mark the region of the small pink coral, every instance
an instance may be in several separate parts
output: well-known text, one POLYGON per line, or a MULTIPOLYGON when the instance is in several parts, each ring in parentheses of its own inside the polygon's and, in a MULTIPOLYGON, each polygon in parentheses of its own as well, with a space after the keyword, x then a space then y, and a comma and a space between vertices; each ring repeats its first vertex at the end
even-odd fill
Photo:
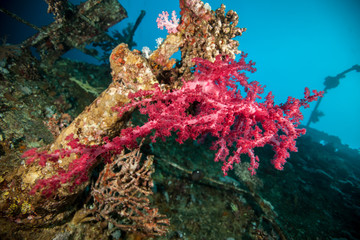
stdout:
POLYGON ((163 11, 159 16, 156 21, 158 25, 158 28, 162 30, 164 29, 164 27, 166 28, 169 34, 171 33, 175 33, 178 31, 177 28, 178 25, 180 20, 178 19, 175 11, 172 12, 172 17, 170 21, 169 18, 169 14, 167 11, 163 11))

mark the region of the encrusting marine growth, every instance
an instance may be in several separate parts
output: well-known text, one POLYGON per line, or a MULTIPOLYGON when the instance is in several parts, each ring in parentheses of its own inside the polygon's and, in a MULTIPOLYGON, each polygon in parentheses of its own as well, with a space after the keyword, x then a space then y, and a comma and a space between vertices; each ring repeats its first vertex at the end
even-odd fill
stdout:
MULTIPOLYGON (((37 164, 46 169, 36 168, 26 173, 28 177, 27 185, 33 194, 41 193, 53 201, 55 196, 67 203, 74 200, 66 197, 81 192, 88 181, 91 170, 102 161, 109 166, 113 163, 114 155, 118 155, 125 149, 138 149, 137 141, 149 135, 154 142, 159 138, 164 139, 174 133, 178 134, 177 140, 180 144, 188 139, 197 139, 208 134, 217 138, 210 149, 216 150, 215 161, 223 161, 222 171, 225 175, 235 164, 240 163, 240 154, 247 154, 250 158, 250 171, 254 174, 259 165, 259 159, 254 153, 253 148, 271 145, 275 153, 272 162, 276 169, 282 170, 290 151, 296 151, 296 138, 305 133, 305 129, 297 129, 302 117, 299 107, 308 107, 308 103, 317 99, 323 93, 305 89, 305 97, 299 100, 291 97, 283 104, 275 105, 271 92, 261 101, 264 88, 256 81, 248 81, 245 71, 255 72, 254 63, 245 61, 246 54, 242 54, 239 61, 234 61, 236 54, 240 53, 237 42, 233 38, 242 34, 247 29, 236 27, 238 20, 237 12, 231 11, 225 14, 225 5, 213 12, 199 0, 180 0, 181 18, 176 30, 172 29, 165 41, 146 60, 138 50, 130 51, 124 43, 114 49, 110 57, 113 82, 83 113, 78 116, 68 128, 63 131, 52 146, 45 150, 32 149, 24 153, 28 167, 37 164), (136 107, 143 114, 148 116, 147 122, 140 126, 133 126, 127 121, 136 107), (180 48, 181 52, 181 61, 173 67, 175 62, 169 58, 180 48), (234 146, 236 150, 231 154, 229 149, 234 146)), ((101 192, 96 192, 95 196, 100 199, 101 192)), ((163 14, 163 21, 169 15, 163 14)), ((161 227, 159 234, 165 233, 161 227)))

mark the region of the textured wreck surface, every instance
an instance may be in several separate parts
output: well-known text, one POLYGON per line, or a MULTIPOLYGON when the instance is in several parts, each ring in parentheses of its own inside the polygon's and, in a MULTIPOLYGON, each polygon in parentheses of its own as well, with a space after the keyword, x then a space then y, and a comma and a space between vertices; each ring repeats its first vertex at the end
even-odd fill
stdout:
MULTIPOLYGON (((271 164, 274 146, 254 145, 241 159, 241 163, 227 168, 228 174, 226 178, 221 170, 222 162, 214 162, 214 156, 224 154, 210 149, 218 139, 216 134, 205 134, 194 141, 188 136, 178 136, 191 128, 195 136, 200 130, 191 125, 204 112, 201 104, 203 99, 195 95, 209 87, 192 84, 200 79, 193 67, 201 62, 211 76, 211 62, 225 60, 226 67, 236 55, 241 53, 234 37, 241 36, 246 29, 238 27, 238 14, 233 10, 226 12, 224 5, 215 10, 198 0, 180 0, 181 16, 177 25, 170 30, 168 36, 156 50, 148 55, 138 50, 130 50, 128 44, 123 43, 114 48, 109 58, 110 66, 104 65, 98 66, 59 58, 66 49, 73 47, 81 48, 85 43, 96 42, 102 31, 127 15, 122 7, 111 1, 89 1, 79 6, 76 19, 86 16, 95 25, 88 29, 93 35, 67 29, 72 32, 67 39, 57 38, 58 34, 50 34, 54 38, 39 44, 27 40, 23 46, 2 45, 0 81, 0 168, 0 185, 1 239, 244 239, 356 239, 360 237, 356 229, 359 224, 360 168, 358 151, 349 148, 332 136, 309 128, 309 134, 297 139, 298 152, 292 152, 282 172, 274 169, 271 164), (192 99, 181 117, 190 119, 187 125, 171 133, 164 128, 156 129, 167 141, 153 141, 147 134, 138 134, 142 126, 152 121, 171 121, 171 103, 183 106, 182 99, 192 99), (168 116, 153 117, 141 108, 145 106, 152 113, 162 110, 150 108, 163 104, 168 116), (33 57, 27 49, 30 44, 44 50, 41 60, 33 57), (254 169, 258 159, 262 160, 255 176, 248 169, 254 169), (172 59, 173 54, 181 50, 181 60, 172 59), (27 153, 28 160, 20 157, 27 149, 38 148, 27 153), (140 141, 124 141, 134 136, 140 141), (182 96, 178 98, 168 100, 167 96, 182 96), (110 11, 114 3, 117 7, 110 11)), ((47 1, 49 8, 56 16, 56 22, 48 28, 61 32, 69 23, 61 7, 68 1, 47 1)), ((246 78, 239 74, 248 98, 261 92, 255 83, 247 85, 246 78)), ((258 115, 244 114, 240 116, 250 120, 242 122, 237 119, 230 132, 238 122, 246 126, 256 119, 263 119, 264 112, 258 115)), ((246 129, 255 136, 249 138, 248 145, 262 134, 260 128, 253 126, 246 129)), ((230 152, 240 151, 246 146, 222 145, 230 152)), ((291 132, 289 136, 301 135, 289 125, 282 130, 291 132)), ((284 111, 293 112, 290 104, 283 104, 284 111)), ((246 105, 252 110, 261 105, 246 105)), ((271 95, 265 105, 270 109, 271 95)), ((74 26, 84 27, 75 19, 74 26)))

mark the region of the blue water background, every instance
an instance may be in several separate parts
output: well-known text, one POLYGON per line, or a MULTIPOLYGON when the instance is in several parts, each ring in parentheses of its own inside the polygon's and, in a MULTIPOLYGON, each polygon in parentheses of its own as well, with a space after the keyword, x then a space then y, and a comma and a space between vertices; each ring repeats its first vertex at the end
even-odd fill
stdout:
MULTIPOLYGON (((324 78, 328 76, 334 76, 360 62, 360 0, 309 0, 297 1, 275 0, 258 0, 254 1, 226 0, 220 1, 212 0, 208 2, 214 10, 224 3, 227 10, 235 10, 239 15, 239 27, 246 27, 247 31, 238 39, 240 43, 239 49, 249 54, 248 58, 256 62, 257 72, 250 75, 250 80, 255 80, 266 86, 266 92, 272 91, 275 96, 276 103, 286 102, 287 96, 301 98, 305 87, 322 90, 324 78)), ((354 148, 360 148, 360 128, 359 124, 360 108, 360 73, 352 71, 343 78, 337 88, 330 90, 322 101, 319 110, 325 113, 318 123, 310 125, 315 128, 340 137, 343 143, 348 144, 354 148)), ((166 30, 157 30, 156 17, 163 11, 176 11, 179 17, 180 10, 178 1, 152 0, 129 0, 120 2, 128 12, 129 18, 111 28, 110 32, 115 29, 121 31, 129 22, 134 23, 141 10, 145 10, 146 14, 133 39, 138 43, 137 49, 141 50, 144 45, 155 50, 155 39, 159 37, 165 38, 167 34, 166 30)), ((45 26, 53 21, 52 15, 46 13, 47 6, 44 0, 24 1, 15 0, 13 1, 0 1, 0 5, 38 26, 45 26)), ((15 44, 20 43, 28 37, 36 33, 36 31, 0 13, 0 36, 8 35, 7 42, 15 44)), ((65 55, 70 58, 99 64, 96 60, 77 51, 73 50, 65 55)), ((306 124, 314 104, 310 109, 303 111, 305 118, 303 123, 306 124)), ((81 1, 70 1, 76 5, 81 1)))

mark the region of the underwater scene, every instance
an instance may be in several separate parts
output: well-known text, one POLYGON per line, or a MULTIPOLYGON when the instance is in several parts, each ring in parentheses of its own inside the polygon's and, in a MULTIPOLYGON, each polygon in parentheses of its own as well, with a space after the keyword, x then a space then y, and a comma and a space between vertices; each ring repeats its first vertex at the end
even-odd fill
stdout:
POLYGON ((88 239, 131 240, 161 239, 178 240, 360 240, 360 70, 360 2, 356 0, 253 1, 229 0, 216 1, 186 0, 56 0, 12 1, 0 0, 0 240, 84 240, 88 239))

